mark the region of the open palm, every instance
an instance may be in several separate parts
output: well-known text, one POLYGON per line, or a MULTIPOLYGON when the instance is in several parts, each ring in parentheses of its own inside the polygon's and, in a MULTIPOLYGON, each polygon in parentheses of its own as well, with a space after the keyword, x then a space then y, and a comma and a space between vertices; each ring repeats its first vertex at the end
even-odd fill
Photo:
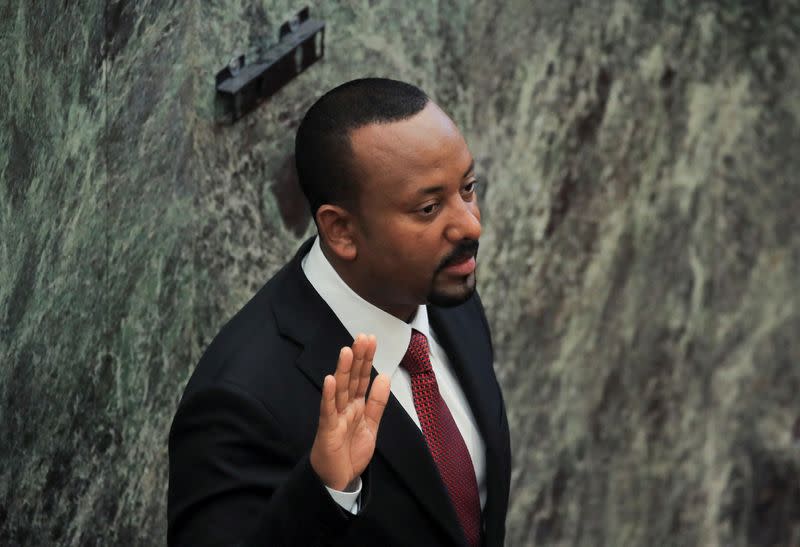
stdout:
POLYGON ((381 374, 376 377, 366 398, 376 346, 375 336, 357 335, 352 347, 344 347, 340 352, 335 374, 326 376, 323 386, 318 430, 310 454, 311 465, 326 486, 338 490, 343 490, 364 471, 374 453, 379 423, 388 400, 390 389, 389 378, 381 374))

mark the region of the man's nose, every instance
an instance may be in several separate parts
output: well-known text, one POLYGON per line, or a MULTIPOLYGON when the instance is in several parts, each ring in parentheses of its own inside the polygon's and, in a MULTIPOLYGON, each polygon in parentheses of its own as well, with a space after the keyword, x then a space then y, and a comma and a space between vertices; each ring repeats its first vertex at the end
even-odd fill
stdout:
POLYGON ((465 240, 478 240, 481 234, 480 213, 477 203, 473 202, 462 202, 461 207, 458 207, 454 214, 447 231, 446 236, 451 242, 459 242, 465 240))

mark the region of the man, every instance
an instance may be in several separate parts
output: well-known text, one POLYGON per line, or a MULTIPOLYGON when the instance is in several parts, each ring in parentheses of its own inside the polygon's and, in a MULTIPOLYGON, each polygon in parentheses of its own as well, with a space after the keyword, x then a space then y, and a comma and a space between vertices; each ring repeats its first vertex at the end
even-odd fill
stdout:
POLYGON ((489 330, 475 287, 476 254, 481 230, 473 160, 462 136, 448 116, 416 87, 400 82, 375 78, 351 81, 327 93, 307 112, 296 137, 297 174, 318 228, 318 236, 306 242, 291 262, 275 275, 223 329, 208 348, 186 388, 170 432, 169 545, 341 545, 364 546, 503 545, 510 475, 509 433, 501 394, 492 367, 493 354, 489 330))

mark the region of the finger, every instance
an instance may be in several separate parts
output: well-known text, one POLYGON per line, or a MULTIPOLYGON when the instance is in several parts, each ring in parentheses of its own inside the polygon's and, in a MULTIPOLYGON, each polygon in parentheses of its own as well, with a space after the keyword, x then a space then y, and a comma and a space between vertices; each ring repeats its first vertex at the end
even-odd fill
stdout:
POLYGON ((361 398, 365 396, 369 385, 377 344, 375 335, 370 335, 367 337, 365 357, 360 371, 358 385, 355 396, 361 398))
POLYGON ((336 396, 336 408, 338 412, 343 412, 347 404, 348 396, 348 388, 350 372, 353 360, 353 353, 350 347, 345 347, 341 349, 335 375, 336 384, 335 388, 336 396))
POLYGON ((353 363, 351 368, 350 377, 348 388, 348 395, 350 401, 355 397, 359 385, 360 375, 360 371, 363 365, 365 353, 365 348, 367 341, 367 337, 362 334, 358 334, 352 347, 353 353, 353 363))
POLYGON ((377 433, 378 427, 389 398, 390 390, 390 381, 389 377, 383 374, 378 374, 373 382, 365 408, 365 418, 368 426, 373 432, 377 433))
POLYGON ((336 414, 335 391, 336 381, 333 375, 328 375, 324 378, 320 408, 320 427, 326 427, 330 426, 331 422, 334 418, 336 414))

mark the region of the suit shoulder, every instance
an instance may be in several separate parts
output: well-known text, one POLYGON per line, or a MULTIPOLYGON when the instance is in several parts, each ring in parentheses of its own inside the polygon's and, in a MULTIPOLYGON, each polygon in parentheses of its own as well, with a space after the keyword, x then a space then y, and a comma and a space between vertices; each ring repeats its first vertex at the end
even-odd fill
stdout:
POLYGON ((436 312, 453 320, 466 323, 485 326, 488 332, 488 325, 486 321, 484 309, 477 291, 477 289, 466 301, 456 306, 450 307, 444 307, 434 306, 436 312))
POLYGON ((476 337, 476 341, 480 340, 488 348, 492 362, 494 358, 494 350, 491 338, 491 332, 479 294, 476 290, 471 297, 461 304, 453 307, 434 307, 433 313, 447 322, 455 331, 465 333, 470 333, 470 336, 476 337))
POLYGON ((195 391, 225 382, 238 385, 248 390, 252 386, 263 385, 270 382, 270 377, 294 361, 299 350, 295 344, 280 334, 273 311, 272 302, 276 292, 274 276, 230 319, 226 322, 204 352, 191 377, 184 393, 184 399, 195 391))

